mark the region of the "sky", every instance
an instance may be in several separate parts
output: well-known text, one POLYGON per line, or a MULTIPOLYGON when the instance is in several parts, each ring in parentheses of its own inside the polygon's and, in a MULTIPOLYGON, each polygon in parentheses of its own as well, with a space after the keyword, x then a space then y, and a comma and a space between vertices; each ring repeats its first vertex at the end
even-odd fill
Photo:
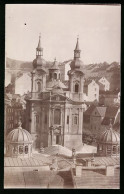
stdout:
POLYGON ((19 60, 26 61, 32 61, 36 56, 36 49, 38 42, 40 32, 41 34, 41 42, 43 49, 43 58, 47 61, 53 61, 56 56, 56 60, 62 62, 73 58, 77 37, 79 35, 79 44, 81 51, 81 59, 85 64, 105 62, 111 63, 114 61, 120 62, 120 54, 121 32, 121 5, 55 5, 51 4, 47 5, 39 4, 6 4, 6 13, 5 36, 5 49, 6 57, 19 60))

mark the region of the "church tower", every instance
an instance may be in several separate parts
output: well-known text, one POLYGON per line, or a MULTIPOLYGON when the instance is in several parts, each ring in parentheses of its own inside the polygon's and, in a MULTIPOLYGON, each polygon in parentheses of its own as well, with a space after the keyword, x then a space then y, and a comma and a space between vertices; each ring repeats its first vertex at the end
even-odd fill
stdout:
POLYGON ((43 54, 43 48, 41 46, 41 36, 39 36, 39 40, 38 45, 36 49, 36 59, 34 59, 33 64, 33 68, 34 68, 31 74, 32 76, 32 83, 31 90, 32 98, 37 98, 39 94, 40 93, 46 90, 46 71, 45 67, 46 65, 46 61, 42 58, 43 54))
POLYGON ((68 73, 69 79, 69 88, 71 95, 71 96, 73 100, 83 102, 83 90, 84 80, 83 65, 84 65, 82 61, 80 60, 80 56, 81 50, 79 48, 79 38, 77 38, 77 41, 76 46, 74 52, 74 58, 70 65, 71 69, 68 73))
POLYGON ((58 62, 56 61, 56 57, 55 59, 52 66, 49 68, 49 80, 53 81, 56 80, 60 80, 60 70, 58 66, 58 62))

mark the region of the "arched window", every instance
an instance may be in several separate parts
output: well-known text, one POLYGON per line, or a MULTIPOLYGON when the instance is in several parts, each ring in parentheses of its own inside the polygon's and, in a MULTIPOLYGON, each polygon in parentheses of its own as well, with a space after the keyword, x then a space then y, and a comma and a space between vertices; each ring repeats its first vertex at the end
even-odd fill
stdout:
POLYGON ((16 146, 14 146, 13 151, 14 154, 17 154, 18 152, 18 150, 16 146))
POLYGON ((101 145, 99 145, 99 151, 102 151, 103 150, 103 146, 101 145))
POLYGON ((47 124, 47 114, 45 114, 45 124, 47 124))
POLYGON ((9 151, 9 145, 7 145, 7 151, 9 151))
POLYGON ((55 109, 54 114, 54 124, 56 124, 60 125, 61 119, 61 114, 60 109, 55 109))
POLYGON ((23 146, 19 146, 19 153, 22 154, 23 154, 23 146))
POLYGON ((76 82, 75 87, 75 92, 78 93, 79 91, 79 86, 76 82))
POLYGON ((32 144, 30 147, 30 152, 32 152, 32 144))
POLYGON ((118 146, 118 155, 120 152, 120 146, 118 146))
POLYGON ((109 144, 107 147, 107 154, 110 155, 111 155, 111 150, 112 148, 109 144))
POLYGON ((25 154, 28 154, 28 145, 26 145, 25 148, 25 154))
POLYGON ((69 116, 67 116, 67 124, 69 124, 69 116))
POLYGON ((113 154, 116 154, 117 152, 116 146, 113 146, 113 154))
POLYGON ((49 74, 50 80, 52 77, 52 73, 49 74))
POLYGON ((57 79, 57 75, 58 74, 54 73, 54 79, 57 79))
POLYGON ((39 115, 36 115, 36 123, 39 123, 39 115))
POLYGON ((41 83, 39 81, 37 84, 38 88, 38 92, 42 91, 41 90, 41 83))
POLYGON ((77 116, 74 116, 74 124, 77 125, 77 116))

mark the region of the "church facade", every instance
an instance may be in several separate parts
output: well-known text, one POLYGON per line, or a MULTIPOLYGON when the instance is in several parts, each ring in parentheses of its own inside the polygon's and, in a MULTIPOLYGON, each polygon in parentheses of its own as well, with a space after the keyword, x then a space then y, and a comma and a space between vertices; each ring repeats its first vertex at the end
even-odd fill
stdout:
POLYGON ((33 140, 33 148, 38 149, 41 147, 45 147, 57 144, 67 147, 71 149, 76 147, 82 143, 83 121, 83 107, 84 109, 83 94, 84 77, 83 68, 83 63, 80 59, 80 54, 81 50, 79 48, 79 42, 78 38, 74 52, 74 59, 70 64, 71 70, 68 71, 69 81, 69 87, 65 86, 61 79, 61 75, 58 63, 55 58, 55 60, 52 65, 49 69, 49 74, 47 75, 46 67, 46 62, 43 58, 43 49, 41 46, 41 38, 39 37, 38 47, 36 49, 36 58, 33 62, 33 70, 31 73, 31 98, 27 99, 26 108, 26 129, 31 133, 33 140))

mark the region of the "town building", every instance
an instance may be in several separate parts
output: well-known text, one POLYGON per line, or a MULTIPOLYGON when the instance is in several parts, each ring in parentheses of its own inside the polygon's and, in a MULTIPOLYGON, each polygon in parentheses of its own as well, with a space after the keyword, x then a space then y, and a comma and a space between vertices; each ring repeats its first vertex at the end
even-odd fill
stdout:
POLYGON ((4 116, 5 114, 4 121, 4 138, 6 139, 7 134, 13 129, 16 127, 17 127, 18 121, 20 117, 23 123, 23 126, 25 126, 25 103, 27 103, 22 100, 20 95, 13 94, 7 93, 5 93, 5 103, 4 116))
POLYGON ((110 89, 110 84, 108 80, 104 77, 103 77, 99 79, 99 83, 103 84, 105 86, 104 89, 105 91, 109 91, 110 89))
POLYGON ((93 80, 88 80, 90 81, 86 80, 84 84, 84 100, 87 101, 93 102, 95 100, 99 101, 99 85, 93 80))
POLYGON ((100 91, 100 101, 99 99, 100 104, 104 104, 106 106, 116 105, 116 104, 120 105, 120 91, 116 90, 114 91, 100 91))
POLYGON ((82 143, 83 119, 83 86, 84 82, 83 63, 80 59, 80 54, 81 50, 79 48, 79 41, 77 38, 77 43, 74 52, 74 58, 70 64, 71 70, 68 71, 69 81, 69 88, 67 88, 61 80, 61 75, 57 60, 55 60, 52 65, 49 69, 49 79, 46 79, 47 75, 46 68, 46 62, 43 58, 43 49, 41 46, 41 41, 39 37, 38 47, 36 49, 36 59, 34 59, 33 64, 32 78, 31 89, 31 98, 27 99, 26 110, 27 119, 26 124, 26 128, 31 134, 34 142, 33 145, 34 149, 40 149, 41 144, 45 147, 55 144, 59 144, 67 147, 71 149, 77 146, 82 143))
POLYGON ((104 77, 97 76, 95 77, 88 77, 87 81, 88 79, 88 81, 95 80, 95 81, 99 86, 99 91, 109 91, 110 89, 110 82, 106 79, 108 78, 104 77))
POLYGON ((101 128, 101 123, 105 116, 106 111, 107 107, 101 106, 97 106, 99 105, 95 106, 94 104, 90 106, 84 113, 84 130, 86 131, 88 130, 92 132, 92 134, 97 134, 101 128))
POLYGON ((105 116, 101 123, 101 130, 103 130, 109 127, 110 120, 111 118, 112 125, 115 126, 120 123, 120 107, 116 106, 110 106, 108 107, 107 107, 106 111, 105 116))

